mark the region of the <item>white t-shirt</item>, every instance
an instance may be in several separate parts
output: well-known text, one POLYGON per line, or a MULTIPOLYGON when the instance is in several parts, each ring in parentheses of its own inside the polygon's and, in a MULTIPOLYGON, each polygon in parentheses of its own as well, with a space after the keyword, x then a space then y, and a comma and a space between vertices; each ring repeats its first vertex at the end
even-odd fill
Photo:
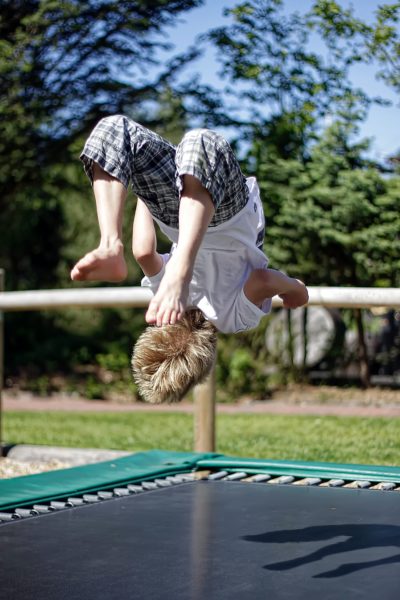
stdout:
MULTIPOLYGON (((262 318, 271 311, 271 299, 265 300, 261 308, 252 303, 244 294, 243 287, 252 270, 267 268, 268 260, 264 252, 256 246, 262 241, 265 227, 265 220, 258 187, 255 177, 246 179, 249 190, 249 199, 245 207, 231 219, 217 226, 208 229, 205 234, 194 264, 193 276, 189 288, 188 307, 198 307, 207 319, 213 323, 218 330, 224 333, 233 333, 256 328, 262 318)), ((175 250, 178 239, 179 231, 156 220, 161 229, 173 243, 170 254, 164 255, 164 267, 156 276, 142 278, 141 286, 150 288, 155 295, 163 276, 166 263, 175 250)))

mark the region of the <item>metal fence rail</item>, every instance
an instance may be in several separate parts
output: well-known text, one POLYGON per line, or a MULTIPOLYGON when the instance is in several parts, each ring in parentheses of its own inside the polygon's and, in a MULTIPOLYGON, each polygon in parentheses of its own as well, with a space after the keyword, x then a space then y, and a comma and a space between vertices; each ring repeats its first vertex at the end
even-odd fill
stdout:
MULTIPOLYGON (((0 312, 17 311, 50 310, 76 307, 105 308, 128 307, 143 307, 147 306, 152 295, 149 289, 138 287, 99 287, 95 288, 52 290, 9 292, 0 292, 0 312)), ((308 287, 309 293, 309 306, 317 306, 348 308, 372 308, 377 307, 400 308, 400 288, 376 288, 308 287)), ((273 297, 273 307, 283 306, 280 298, 273 297)))
MULTIPOLYGON (((2 292, 4 273, 0 268, 0 452, 2 439, 1 428, 1 393, 3 386, 3 312, 56 310, 68 308, 108 308, 125 307, 130 308, 147 307, 152 295, 149 289, 138 287, 116 287, 31 291, 11 292, 2 292)), ((379 307, 400 308, 400 288, 352 288, 330 287, 309 287, 309 306, 318 306, 344 308, 374 308, 379 307)), ((215 450, 215 373, 213 372, 205 383, 196 386, 194 393, 194 429, 195 433, 194 450, 201 452, 215 450)), ((282 300, 274 296, 272 304, 274 308, 282 306, 282 300)))

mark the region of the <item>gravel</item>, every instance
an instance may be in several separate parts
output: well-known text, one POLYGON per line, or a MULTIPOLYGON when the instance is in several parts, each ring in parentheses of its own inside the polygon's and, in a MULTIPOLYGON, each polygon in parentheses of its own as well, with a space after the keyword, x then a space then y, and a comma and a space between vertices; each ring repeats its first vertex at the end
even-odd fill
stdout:
POLYGON ((71 463, 64 462, 56 459, 44 462, 22 462, 11 459, 4 457, 6 458, 0 458, 0 479, 4 479, 39 473, 41 472, 72 467, 71 463))
POLYGON ((7 457, 0 458, 0 479, 9 478, 55 470, 96 463, 113 460, 127 456, 131 454, 130 452, 106 449, 86 448, 72 448, 38 445, 28 445, 20 444, 11 448, 8 453, 7 457))

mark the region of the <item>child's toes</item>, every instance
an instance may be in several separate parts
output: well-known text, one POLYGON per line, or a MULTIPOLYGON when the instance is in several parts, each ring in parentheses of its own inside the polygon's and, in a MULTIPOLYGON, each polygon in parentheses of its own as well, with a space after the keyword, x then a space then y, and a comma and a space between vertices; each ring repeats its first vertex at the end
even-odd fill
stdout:
POLYGON ((160 318, 161 324, 163 325, 174 324, 176 320, 174 317, 174 311, 170 309, 166 309, 160 318))

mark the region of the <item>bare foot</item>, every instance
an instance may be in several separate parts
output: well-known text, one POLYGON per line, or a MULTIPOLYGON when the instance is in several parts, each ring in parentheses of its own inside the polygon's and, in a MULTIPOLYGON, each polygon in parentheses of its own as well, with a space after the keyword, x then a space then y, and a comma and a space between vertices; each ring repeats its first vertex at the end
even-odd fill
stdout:
POLYGON ((147 323, 159 326, 170 324, 174 324, 182 318, 187 306, 187 300, 190 277, 186 277, 180 276, 174 268, 172 261, 167 264, 166 271, 156 294, 151 301, 145 317, 147 323))
POLYGON ((109 247, 104 247, 100 246, 86 255, 76 263, 71 272, 71 279, 75 281, 95 281, 118 282, 123 281, 127 275, 127 268, 124 257, 122 243, 119 241, 109 247))
POLYGON ((293 289, 288 292, 284 294, 280 294, 280 298, 282 298, 284 308, 297 308, 304 305, 308 302, 309 297, 307 289, 303 282, 299 280, 293 279, 293 289))

